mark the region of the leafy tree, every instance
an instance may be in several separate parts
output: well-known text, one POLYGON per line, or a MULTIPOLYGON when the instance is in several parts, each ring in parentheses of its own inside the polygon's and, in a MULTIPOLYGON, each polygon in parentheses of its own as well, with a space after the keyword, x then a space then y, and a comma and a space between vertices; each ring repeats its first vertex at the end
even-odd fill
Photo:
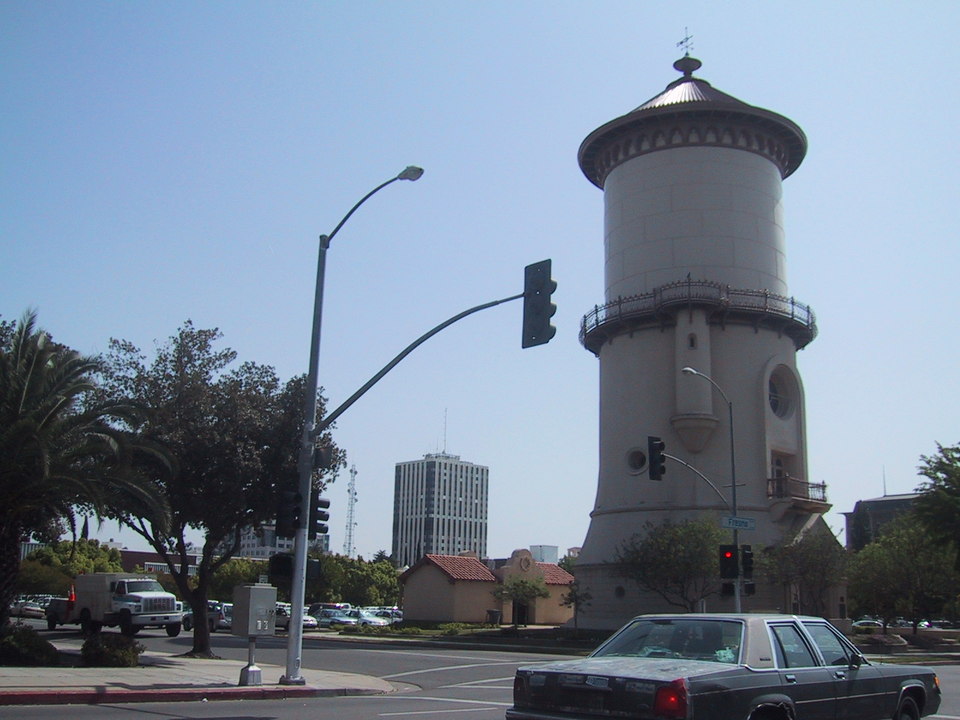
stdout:
POLYGON ((28 312, 12 330, 7 324, 0 331, 0 525, 0 628, 6 623, 20 569, 20 539, 35 533, 50 534, 66 525, 75 530, 74 509, 77 505, 101 517, 109 504, 118 507, 138 506, 161 528, 166 519, 166 505, 133 470, 132 461, 148 452, 157 466, 162 466, 162 457, 117 424, 134 429, 143 417, 136 406, 125 400, 97 400, 94 376, 101 367, 100 361, 54 343, 47 333, 36 327, 36 314, 28 312))
POLYGON ((921 456, 920 474, 927 478, 916 490, 922 494, 913 503, 917 515, 934 536, 960 547, 960 445, 945 447, 937 442, 937 454, 932 456, 921 456))
POLYGON ((694 613, 701 601, 719 591, 719 568, 716 550, 722 539, 722 532, 713 518, 704 518, 677 523, 667 520, 660 524, 646 523, 646 534, 636 534, 622 545, 615 558, 622 575, 635 581, 640 589, 654 593, 664 599, 669 604, 694 613))
POLYGON ((62 567, 71 578, 77 575, 96 572, 123 572, 120 550, 101 543, 96 540, 80 539, 76 541, 58 541, 37 549, 28 556, 27 560, 49 566, 62 567))
POLYGON ((392 558, 385 550, 381 549, 376 552, 372 559, 373 562, 377 562, 386 561, 392 563, 392 558))
MULTIPOLYGON (((115 517, 140 535, 164 558, 182 596, 193 608, 205 608, 215 573, 239 550, 242 529, 273 521, 280 489, 295 488, 302 422, 303 376, 281 384, 272 367, 246 362, 236 366, 236 352, 215 347, 222 336, 217 329, 196 329, 188 320, 175 335, 159 346, 151 363, 129 342, 112 340, 103 379, 109 397, 129 397, 150 410, 149 420, 140 430, 146 438, 167 448, 177 463, 172 473, 149 463, 142 468, 172 509, 170 528, 155 525, 143 517, 145 509, 115 508, 115 517), (189 549, 186 539, 188 530, 199 530, 205 535, 201 548, 189 549), (198 555, 196 579, 187 574, 192 555, 198 555)), ((200 622, 194 630, 192 656, 212 657, 208 626, 200 622)), ((343 463, 343 452, 335 449, 335 464, 343 463)), ((317 407, 322 415, 324 404, 321 397, 317 407)), ((329 435, 319 439, 332 445, 329 435)))
POLYGON ((870 614, 883 618, 885 623, 898 616, 910 619, 916 628, 920 620, 941 614, 944 608, 960 588, 960 576, 955 569, 957 549, 953 543, 943 543, 910 513, 885 525, 879 538, 862 549, 853 559, 848 579, 848 593, 857 612, 870 614))
POLYGON ((223 602, 232 602, 234 587, 238 585, 257 582, 261 574, 267 574, 267 565, 264 561, 245 558, 239 558, 233 557, 214 571, 210 586, 210 594, 212 598, 218 599, 223 602))
POLYGON ((352 558, 340 555, 320 555, 318 559, 321 565, 320 578, 308 582, 307 591, 308 595, 313 601, 336 602, 347 602, 359 606, 391 606, 397 604, 399 599, 399 586, 397 571, 388 560, 366 561, 362 558, 352 558))
POLYGON ((592 600, 592 594, 585 590, 581 590, 579 583, 575 580, 570 586, 569 590, 561 597, 560 604, 566 607, 572 607, 574 612, 574 629, 578 630, 578 617, 581 612, 585 612, 584 609, 590 605, 592 600))
MULTIPOLYGON (((542 577, 538 576, 527 577, 522 575, 511 575, 501 585, 491 592, 496 599, 502 602, 507 601, 517 604, 526 605, 538 598, 547 598, 550 594, 542 577)), ((516 612, 513 612, 514 629, 518 628, 518 617, 516 612)))
POLYGON ((789 540, 781 545, 768 548, 760 553, 757 564, 761 575, 773 582, 790 588, 797 596, 801 613, 825 617, 829 615, 829 591, 844 581, 848 557, 847 552, 827 528, 824 526, 789 540))
POLYGON ((566 555, 558 561, 557 565, 564 570, 572 575, 575 575, 576 557, 568 555, 566 555))

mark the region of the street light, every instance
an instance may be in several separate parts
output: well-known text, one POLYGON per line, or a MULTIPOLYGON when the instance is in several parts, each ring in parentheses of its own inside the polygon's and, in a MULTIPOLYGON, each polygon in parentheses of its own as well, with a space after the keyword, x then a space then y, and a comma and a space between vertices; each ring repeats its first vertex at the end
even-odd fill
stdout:
MULTIPOLYGON (((681 369, 682 373, 701 377, 708 381, 719 393, 727 404, 728 410, 731 474, 731 511, 733 519, 737 517, 737 486, 736 482, 733 405, 721 387, 709 376, 689 366, 681 369)), ((738 573, 734 583, 735 612, 741 612, 741 577, 739 569, 739 531, 734 520, 733 535, 733 541, 737 553, 738 573)))
MULTIPOLYGON (((329 235, 320 235, 308 375, 306 383, 303 410, 303 431, 298 463, 298 490, 301 496, 301 518, 308 518, 310 510, 311 481, 314 465, 313 459, 316 441, 315 427, 317 407, 318 367, 326 257, 326 253, 333 238, 350 217, 366 200, 388 185, 398 180, 417 181, 423 174, 423 169, 415 166, 408 166, 396 176, 380 184, 360 199, 345 215, 329 235)), ((302 522, 295 532, 294 541, 295 545, 293 575, 291 591, 292 609, 288 633, 286 672, 280 679, 280 684, 301 685, 306 683, 301 673, 301 663, 307 545, 308 523, 302 522)))

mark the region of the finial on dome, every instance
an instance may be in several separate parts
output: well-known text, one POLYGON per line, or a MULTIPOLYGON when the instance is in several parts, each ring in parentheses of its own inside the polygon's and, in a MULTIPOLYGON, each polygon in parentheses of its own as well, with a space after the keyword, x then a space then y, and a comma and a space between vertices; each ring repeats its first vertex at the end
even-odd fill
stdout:
POLYGON ((685 78, 687 77, 691 77, 693 72, 699 69, 702 65, 701 61, 686 54, 684 57, 676 61, 673 66, 676 70, 683 73, 685 78))

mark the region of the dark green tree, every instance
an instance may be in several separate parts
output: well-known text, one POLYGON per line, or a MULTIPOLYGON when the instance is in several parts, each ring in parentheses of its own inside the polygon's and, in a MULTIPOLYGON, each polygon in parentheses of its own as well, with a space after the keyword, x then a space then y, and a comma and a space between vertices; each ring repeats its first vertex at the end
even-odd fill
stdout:
POLYGON ((671 605, 694 613, 702 600, 719 592, 719 571, 717 549, 724 536, 714 518, 702 518, 675 523, 669 520, 659 524, 647 522, 644 534, 637 534, 623 544, 617 553, 616 560, 620 574, 636 582, 639 588, 658 595, 671 605))
MULTIPOLYGON (((243 528, 258 529, 275 517, 280 489, 295 489, 305 383, 302 376, 282 384, 271 367, 248 362, 237 365, 235 351, 216 347, 221 335, 217 329, 197 329, 188 320, 173 337, 158 347, 154 359, 149 364, 138 348, 127 342, 112 340, 103 382, 109 397, 131 398, 150 411, 149 420, 140 430, 147 439, 165 447, 177 463, 172 473, 147 463, 142 469, 169 504, 172 515, 169 528, 153 524, 143 516, 146 508, 129 511, 117 507, 115 517, 143 537, 165 560, 183 599, 195 608, 206 607, 214 575, 238 551, 243 528), (204 540, 198 549, 189 548, 186 537, 189 531, 201 531, 204 540), (188 575, 193 554, 198 554, 196 578, 188 575)), ((212 657, 208 628, 202 623, 195 626, 192 656, 212 657)), ((343 461, 343 452, 333 447, 336 464, 343 461)), ((333 445, 328 433, 319 441, 333 445)), ((318 412, 323 415, 323 399, 318 400, 318 412)), ((314 479, 318 487, 323 483, 319 475, 314 479)))
POLYGON ((560 604, 566 607, 572 607, 574 613, 573 617, 574 623, 574 630, 578 630, 578 622, 579 614, 587 611, 585 609, 591 605, 592 598, 592 594, 581 588, 578 581, 574 581, 570 586, 569 590, 561 597, 560 604))
POLYGON ((6 623, 20 568, 20 541, 32 534, 50 535, 66 526, 76 530, 74 510, 78 507, 102 517, 108 505, 119 507, 143 507, 145 515, 162 528, 167 520, 165 501, 134 470, 134 461, 148 453, 157 467, 163 467, 163 458, 131 433, 144 418, 138 407, 126 399, 97 399, 95 376, 102 366, 98 358, 85 356, 53 342, 50 336, 36 326, 36 314, 28 312, 13 329, 6 323, 0 330, 0 521, 0 628, 6 623))
MULTIPOLYGON (((522 575, 511 575, 501 585, 491 592, 494 598, 502 602, 511 602, 516 604, 525 605, 539 598, 547 598, 550 594, 542 577, 538 576, 527 577, 522 575)), ((513 623, 515 631, 519 627, 518 614, 513 612, 513 623)))
POLYGON ((885 525, 879 538, 862 549, 852 560, 848 581, 848 592, 855 612, 871 614, 883 618, 885 624, 896 617, 903 617, 912 621, 915 631, 919 620, 939 615, 960 589, 960 576, 955 569, 957 549, 952 542, 945 543, 932 533, 912 514, 907 514, 885 525))
POLYGON ((798 599, 801 613, 825 617, 829 616, 829 591, 842 584, 846 573, 848 553, 825 525, 814 529, 798 538, 792 538, 780 545, 767 548, 760 553, 757 564, 760 575, 771 582, 787 587, 798 599))
POLYGON ((934 536, 960 547, 960 445, 946 446, 937 443, 937 454, 930 456, 921 456, 920 474, 926 478, 917 489, 920 494, 913 503, 916 514, 934 536))
POLYGON ((242 584, 256 583, 261 574, 267 574, 267 563, 261 560, 233 557, 216 569, 212 577, 210 587, 210 597, 225 602, 233 602, 233 588, 242 584))

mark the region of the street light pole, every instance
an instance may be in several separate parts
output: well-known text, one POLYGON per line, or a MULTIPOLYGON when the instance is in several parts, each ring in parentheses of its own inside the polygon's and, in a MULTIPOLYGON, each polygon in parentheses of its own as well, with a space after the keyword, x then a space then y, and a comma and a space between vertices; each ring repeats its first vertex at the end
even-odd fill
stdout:
POLYGON ((329 235, 320 235, 309 362, 303 408, 303 430, 298 463, 298 489, 301 498, 300 513, 300 527, 295 530, 293 572, 291 592, 292 609, 288 632, 287 655, 285 674, 280 678, 280 684, 293 685, 304 685, 305 681, 301 673, 302 640, 307 556, 308 529, 316 437, 315 431, 317 407, 319 353, 321 331, 323 295, 327 251, 333 238, 355 211, 369 198, 383 188, 398 180, 417 181, 424 172, 420 167, 408 166, 401 173, 377 186, 358 201, 341 220, 329 235))
MULTIPOLYGON (((709 376, 691 367, 684 367, 680 372, 701 377, 708 381, 719 393, 727 404, 728 414, 731 473, 731 517, 736 518, 738 513, 734 432, 733 405, 721 387, 709 376)), ((734 520, 733 539, 737 560, 737 576, 734 583, 735 612, 740 613, 742 609, 741 604, 741 581, 739 531, 734 520)))

